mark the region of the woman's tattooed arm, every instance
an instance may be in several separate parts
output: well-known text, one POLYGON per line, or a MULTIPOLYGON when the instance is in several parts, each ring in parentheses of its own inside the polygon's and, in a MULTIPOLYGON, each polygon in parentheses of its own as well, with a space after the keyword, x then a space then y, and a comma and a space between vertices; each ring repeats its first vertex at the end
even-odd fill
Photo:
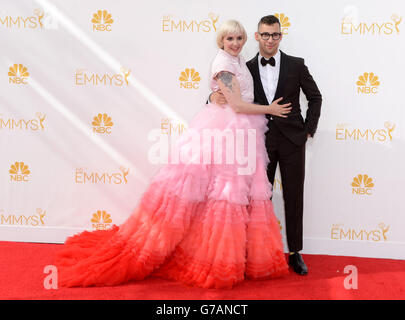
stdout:
POLYGON ((232 83, 234 75, 232 73, 224 71, 223 71, 218 74, 218 80, 222 81, 223 84, 233 92, 233 87, 232 83))
POLYGON ((241 94, 240 86, 238 81, 236 77, 233 73, 226 71, 222 71, 218 73, 216 78, 219 88, 223 94, 226 100, 229 105, 236 113, 255 114, 270 114, 275 115, 281 117, 286 117, 286 114, 290 112, 292 108, 288 108, 291 103, 280 105, 277 103, 283 99, 281 98, 276 100, 270 105, 259 105, 251 103, 243 100, 241 94))

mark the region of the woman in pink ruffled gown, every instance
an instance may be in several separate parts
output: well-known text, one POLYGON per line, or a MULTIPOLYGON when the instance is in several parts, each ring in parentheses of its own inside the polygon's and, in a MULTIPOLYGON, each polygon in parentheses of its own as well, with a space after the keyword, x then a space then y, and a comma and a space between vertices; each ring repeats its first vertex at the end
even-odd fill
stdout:
POLYGON ((246 40, 246 32, 238 22, 232 20, 223 24, 219 30, 217 42, 220 48, 212 66, 211 91, 222 90, 229 104, 223 107, 212 104, 203 107, 176 143, 178 149, 182 155, 181 161, 170 160, 153 178, 135 210, 123 224, 110 229, 90 232, 86 231, 69 238, 57 254, 56 262, 60 286, 96 286, 117 285, 152 275, 183 282, 189 285, 207 288, 230 288, 245 279, 267 279, 288 273, 278 221, 274 214, 271 199, 271 186, 268 180, 266 170, 269 161, 265 146, 265 133, 267 129, 266 113, 282 117, 289 112, 288 105, 280 105, 276 102, 268 106, 253 104, 253 80, 244 60, 239 54, 246 40), (234 139, 236 145, 212 143, 206 139, 196 143, 195 136, 203 137, 205 132, 219 132, 234 139), (247 164, 241 161, 249 150, 255 151, 254 160, 248 158, 247 164), (224 160, 231 147, 235 149, 233 158, 224 160), (222 157, 214 159, 218 151, 222 151, 222 157))

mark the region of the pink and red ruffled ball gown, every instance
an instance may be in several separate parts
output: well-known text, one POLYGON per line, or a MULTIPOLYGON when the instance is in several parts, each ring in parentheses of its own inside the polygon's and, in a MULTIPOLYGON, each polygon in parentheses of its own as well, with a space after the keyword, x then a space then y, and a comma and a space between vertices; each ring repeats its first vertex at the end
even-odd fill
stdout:
MULTIPOLYGON (((183 155, 182 161, 170 160, 153 178, 135 210, 123 224, 107 230, 85 231, 67 239, 61 251, 57 253, 56 264, 58 271, 59 285, 67 287, 80 286, 99 286, 118 285, 152 275, 179 281, 192 286, 207 288, 230 288, 245 279, 266 279, 288 274, 288 266, 285 258, 279 225, 274 213, 271 199, 271 185, 268 180, 266 170, 269 161, 265 146, 265 133, 267 129, 267 118, 263 115, 236 114, 229 106, 221 107, 209 103, 196 116, 175 144, 183 155), (203 135, 203 131, 209 129, 226 132, 236 137, 239 131, 244 133, 242 139, 246 146, 240 152, 247 156, 248 131, 257 133, 254 139, 256 153, 253 163, 238 161, 202 161, 196 161, 196 153, 189 152, 195 145, 192 133, 203 135), (241 174, 240 170, 251 166, 251 174, 241 174)), ((220 49, 212 64, 211 90, 218 90, 218 85, 214 79, 219 71, 231 71, 239 81, 243 100, 253 102, 253 80, 241 56, 235 57, 220 49)), ((219 145, 200 140, 200 155, 209 153, 212 160, 215 152, 222 151, 224 156, 230 144, 222 143, 223 150, 215 150, 219 145)))

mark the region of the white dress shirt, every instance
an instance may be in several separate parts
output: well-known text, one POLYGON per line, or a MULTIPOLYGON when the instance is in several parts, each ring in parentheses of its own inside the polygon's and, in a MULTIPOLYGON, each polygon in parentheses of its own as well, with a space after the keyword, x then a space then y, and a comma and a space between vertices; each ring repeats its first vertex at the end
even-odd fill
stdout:
POLYGON ((275 61, 275 65, 274 67, 267 63, 265 67, 261 63, 262 57, 259 52, 258 61, 260 76, 263 87, 268 103, 271 104, 274 98, 276 91, 279 77, 280 69, 280 59, 281 55, 279 49, 274 56, 275 61))

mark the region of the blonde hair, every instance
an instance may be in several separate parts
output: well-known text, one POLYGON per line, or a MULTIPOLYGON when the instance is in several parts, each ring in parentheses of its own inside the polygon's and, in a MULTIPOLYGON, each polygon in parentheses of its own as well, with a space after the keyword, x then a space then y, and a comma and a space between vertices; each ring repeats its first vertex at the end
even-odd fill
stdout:
POLYGON ((217 39, 216 39, 218 47, 222 49, 224 48, 223 41, 224 37, 230 34, 242 34, 244 38, 244 43, 245 43, 247 39, 247 35, 245 30, 241 23, 235 20, 228 20, 221 25, 217 32, 217 39))

